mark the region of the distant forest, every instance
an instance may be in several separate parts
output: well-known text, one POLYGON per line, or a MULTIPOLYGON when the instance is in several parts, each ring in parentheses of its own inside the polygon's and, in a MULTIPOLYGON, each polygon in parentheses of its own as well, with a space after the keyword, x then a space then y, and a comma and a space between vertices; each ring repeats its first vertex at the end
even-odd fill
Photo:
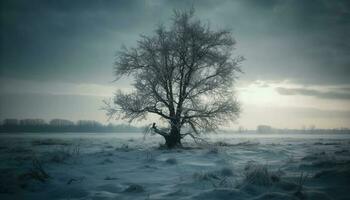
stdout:
MULTIPOLYGON (((106 125, 96 121, 92 120, 79 120, 76 122, 64 119, 53 119, 48 122, 42 119, 4 119, 0 125, 0 133, 20 133, 25 132, 32 133, 36 132, 40 133, 51 132, 106 132, 126 133, 133 132, 143 132, 146 127, 140 127, 132 126, 128 124, 120 124, 116 125, 111 123, 106 125)), ((258 125, 256 130, 249 130, 239 126, 238 130, 220 130, 221 133, 259 133, 264 134, 275 133, 279 134, 298 133, 311 133, 326 134, 343 133, 350 134, 350 128, 326 129, 318 129, 313 126, 308 127, 310 128, 294 129, 282 129, 274 128, 270 126, 266 125, 258 125)))
POLYGON ((23 132, 139 132, 143 131, 144 127, 137 127, 126 124, 113 125, 113 124, 104 125, 99 122, 92 120, 78 120, 76 123, 72 121, 64 119, 53 119, 48 122, 42 119, 5 119, 0 126, 0 133, 23 132))

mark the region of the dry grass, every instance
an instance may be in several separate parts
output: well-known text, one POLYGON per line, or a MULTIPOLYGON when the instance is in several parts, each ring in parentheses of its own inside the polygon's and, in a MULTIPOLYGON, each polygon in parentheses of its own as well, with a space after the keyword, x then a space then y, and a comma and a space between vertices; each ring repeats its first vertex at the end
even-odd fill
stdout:
POLYGON ((70 158, 74 158, 74 161, 76 161, 78 157, 79 159, 80 153, 80 145, 78 144, 71 146, 63 146, 58 149, 55 151, 51 153, 51 158, 49 159, 51 162, 60 163, 64 163, 70 158))
POLYGON ((229 168, 226 167, 218 171, 210 172, 197 172, 193 174, 193 178, 198 181, 206 181, 210 183, 213 187, 218 188, 233 188, 234 186, 234 182, 231 178, 231 177, 233 174, 232 170, 229 168))
POLYGON ((304 193, 303 191, 305 183, 308 177, 308 175, 303 173, 301 173, 296 183, 297 185, 297 189, 294 193, 294 197, 295 196, 300 199, 304 199, 306 198, 304 193))
POLYGON ((153 153, 151 151, 147 150, 146 153, 146 162, 154 162, 155 160, 153 153))
POLYGON ((114 149, 117 151, 128 152, 132 149, 130 149, 128 144, 122 144, 121 147, 118 147, 114 149))
POLYGON ((171 165, 177 164, 177 160, 174 158, 169 158, 166 160, 164 161, 168 164, 172 164, 171 165))
POLYGON ((32 161, 32 166, 29 170, 29 171, 25 173, 20 175, 19 178, 21 180, 36 180, 43 183, 47 181, 50 177, 50 176, 44 168, 43 165, 43 163, 35 157, 34 157, 32 161))
POLYGON ((39 140, 33 140, 32 143, 33 146, 50 145, 68 145, 72 144, 68 142, 60 139, 41 139, 39 140))
POLYGON ((253 162, 249 162, 246 166, 245 168, 244 175, 244 183, 243 185, 251 184, 261 186, 270 186, 274 183, 280 181, 280 176, 281 178, 282 173, 280 170, 273 172, 269 170, 267 165, 264 165, 253 162))

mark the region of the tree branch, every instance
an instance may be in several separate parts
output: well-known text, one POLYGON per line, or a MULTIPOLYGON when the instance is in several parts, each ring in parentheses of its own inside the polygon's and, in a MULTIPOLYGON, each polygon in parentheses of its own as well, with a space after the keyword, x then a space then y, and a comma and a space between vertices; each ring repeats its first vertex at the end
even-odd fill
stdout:
POLYGON ((156 127, 156 123, 153 123, 152 128, 154 132, 164 137, 167 137, 169 134, 165 132, 160 130, 156 127))

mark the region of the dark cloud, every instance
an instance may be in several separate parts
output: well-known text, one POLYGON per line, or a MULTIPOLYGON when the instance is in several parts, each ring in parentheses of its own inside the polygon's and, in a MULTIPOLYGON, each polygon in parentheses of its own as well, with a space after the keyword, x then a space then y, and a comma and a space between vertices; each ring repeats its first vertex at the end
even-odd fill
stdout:
POLYGON ((105 122, 107 118, 104 112, 101 108, 102 107, 101 103, 103 99, 102 97, 91 96, 73 95, 59 95, 27 93, 28 94, 0 94, 0 120, 7 118, 42 118, 46 120, 54 118, 65 118, 73 120, 86 119, 95 119, 100 121, 105 122))
POLYGON ((288 79, 303 84, 340 84, 349 83, 350 65, 350 15, 350 2, 346 0, 323 0, 307 1, 299 0, 295 1, 283 0, 225 0, 221 1, 207 0, 195 0, 191 1, 183 0, 130 0, 126 1, 118 0, 114 1, 110 0, 94 1, 90 0, 80 1, 59 0, 47 1, 6 0, 1 2, 1 42, 0 55, 1 61, 0 76, 17 78, 21 79, 54 80, 74 82, 106 82, 113 80, 112 73, 113 56, 122 44, 133 45, 141 33, 146 34, 150 33, 156 24, 163 22, 168 23, 174 8, 188 8, 193 4, 199 17, 205 21, 210 21, 212 28, 223 27, 231 28, 238 42, 237 52, 246 56, 247 60, 243 65, 245 73, 242 79, 251 80, 259 79, 272 80, 281 80, 288 79))
POLYGON ((338 91, 331 91, 325 92, 313 89, 297 88, 287 88, 279 87, 275 89, 279 94, 284 95, 295 95, 312 96, 317 98, 328 99, 329 99, 350 100, 350 93, 346 93, 338 91))
POLYGON ((147 33, 154 27, 149 25, 159 23, 161 12, 154 12, 156 8, 147 6, 143 1, 32 1, 15 1, 1 1, 1 67, 0 76, 15 77, 24 79, 57 80, 75 82, 107 82, 112 80, 112 66, 114 53, 124 44, 129 44, 134 42, 140 33, 147 33))
MULTIPOLYGON (((289 79, 302 84, 340 84, 349 83, 348 75, 350 74, 350 38, 347 36, 350 35, 350 1, 344 1, 318 0, 314 1, 273 1, 266 6, 257 6, 253 10, 257 10, 255 17, 248 15, 246 20, 252 25, 245 28, 246 35, 242 39, 247 45, 245 52, 247 53, 247 76, 252 76, 252 78, 273 79, 289 79)), ((248 1, 250 7, 257 1, 248 1)), ((251 9, 245 6, 243 10, 251 10, 251 9)))
POLYGON ((342 87, 338 89, 345 91, 350 92, 350 87, 342 87))

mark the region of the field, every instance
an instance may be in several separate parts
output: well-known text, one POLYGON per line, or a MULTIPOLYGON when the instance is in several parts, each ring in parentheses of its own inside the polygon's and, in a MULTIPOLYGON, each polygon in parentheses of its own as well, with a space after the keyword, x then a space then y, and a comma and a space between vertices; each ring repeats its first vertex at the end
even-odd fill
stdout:
POLYGON ((98 199, 196 199, 200 200, 213 199, 313 199, 317 200, 328 199, 350 199, 350 135, 334 134, 266 134, 262 135, 250 133, 244 134, 221 134, 205 136, 208 143, 195 144, 189 140, 184 142, 184 149, 169 150, 161 148, 162 138, 155 136, 150 136, 144 139, 142 134, 81 133, 41 134, 26 134, 2 134, 0 142, 0 199, 98 199))

